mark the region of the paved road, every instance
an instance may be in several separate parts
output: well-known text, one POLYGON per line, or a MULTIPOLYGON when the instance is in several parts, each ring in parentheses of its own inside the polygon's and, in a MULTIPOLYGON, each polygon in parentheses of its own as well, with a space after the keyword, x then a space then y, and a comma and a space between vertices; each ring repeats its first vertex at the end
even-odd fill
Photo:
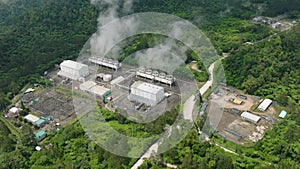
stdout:
MULTIPOLYGON (((194 106, 196 101, 195 102, 195 97, 193 94, 191 97, 187 99, 187 100, 184 104, 183 111, 184 115, 184 119, 187 120, 193 121, 192 117, 193 111, 194 106)), ((144 160, 145 159, 149 159, 151 156, 152 152, 157 152, 159 144, 161 143, 157 142, 153 144, 139 160, 135 163, 131 169, 136 169, 143 164, 144 160)), ((208 70, 210 75, 209 79, 199 90, 202 96, 208 89, 209 89, 213 82, 213 72, 216 61, 210 65, 208 70)))
POLYGON ((213 75, 213 72, 216 61, 210 65, 208 70, 209 72, 209 79, 200 89, 200 91, 199 89, 201 95, 203 95, 209 88, 210 87, 212 86, 213 82, 213 77, 214 79, 213 75))

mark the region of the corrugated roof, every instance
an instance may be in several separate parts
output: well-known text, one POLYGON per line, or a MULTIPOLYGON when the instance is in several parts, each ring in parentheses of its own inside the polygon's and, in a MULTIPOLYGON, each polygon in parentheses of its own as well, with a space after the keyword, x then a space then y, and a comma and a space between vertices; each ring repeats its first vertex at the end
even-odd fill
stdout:
POLYGON ((264 111, 271 105, 272 101, 273 100, 268 99, 264 99, 263 101, 258 107, 259 110, 264 111))
POLYGON ((87 81, 81 84, 80 85, 80 89, 84 91, 87 91, 91 89, 92 87, 97 85, 98 84, 92 81, 87 81))
POLYGON ((46 133, 44 130, 41 130, 36 133, 35 134, 35 138, 39 138, 44 136, 46 133))
POLYGON ((238 104, 239 104, 239 105, 243 103, 243 101, 238 99, 234 99, 233 102, 233 103, 238 104))
POLYGON ((96 85, 97 86, 93 86, 90 90, 90 92, 91 92, 97 95, 102 96, 107 96, 108 93, 111 93, 111 90, 102 86, 96 85))
POLYGON ((284 110, 283 109, 279 115, 280 118, 285 118, 285 117, 287 114, 288 113, 284 110))
POLYGON ((30 114, 29 114, 24 117, 24 118, 29 121, 33 123, 34 123, 40 119, 40 118, 34 115, 30 114))
POLYGON ((40 119, 35 122, 36 125, 40 125, 46 122, 46 120, 42 119, 40 119))
POLYGON ((243 112, 241 115, 241 117, 245 118, 256 123, 259 121, 261 117, 251 113, 247 112, 243 112))

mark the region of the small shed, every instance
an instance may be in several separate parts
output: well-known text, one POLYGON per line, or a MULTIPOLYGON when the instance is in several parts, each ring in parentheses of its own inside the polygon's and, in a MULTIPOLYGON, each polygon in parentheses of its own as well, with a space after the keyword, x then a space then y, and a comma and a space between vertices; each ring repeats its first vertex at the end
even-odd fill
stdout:
POLYGON ((247 98, 247 96, 241 94, 237 96, 240 98, 246 100, 247 98))
POLYGON ((35 132, 34 138, 38 141, 39 141, 43 140, 46 136, 46 132, 43 130, 38 131, 36 134, 35 132))
POLYGON ((287 114, 288 113, 284 110, 283 109, 279 115, 280 118, 284 119, 287 114))
POLYGON ((11 113, 15 114, 19 113, 22 109, 15 107, 13 107, 9 109, 9 113, 11 113))
POLYGON ((36 151, 40 151, 42 148, 40 146, 36 146, 35 149, 36 151))
POLYGON ((235 108, 232 108, 230 111, 231 113, 240 115, 241 111, 235 108))
POLYGON ((235 104, 239 105, 243 104, 243 101, 239 99, 235 98, 232 102, 235 104))
POLYGON ((36 90, 32 88, 30 88, 26 90, 25 93, 35 92, 34 91, 36 90))

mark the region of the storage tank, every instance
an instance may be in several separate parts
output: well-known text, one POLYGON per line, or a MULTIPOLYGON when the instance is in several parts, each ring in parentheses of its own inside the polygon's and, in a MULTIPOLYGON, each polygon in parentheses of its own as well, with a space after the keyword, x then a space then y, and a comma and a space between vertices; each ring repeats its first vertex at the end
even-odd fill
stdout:
POLYGON ((103 79, 103 76, 106 74, 102 73, 99 73, 101 74, 97 74, 96 77, 97 78, 99 78, 103 79))
POLYGON ((103 77, 103 81, 107 82, 112 80, 112 75, 110 74, 105 74, 103 77))

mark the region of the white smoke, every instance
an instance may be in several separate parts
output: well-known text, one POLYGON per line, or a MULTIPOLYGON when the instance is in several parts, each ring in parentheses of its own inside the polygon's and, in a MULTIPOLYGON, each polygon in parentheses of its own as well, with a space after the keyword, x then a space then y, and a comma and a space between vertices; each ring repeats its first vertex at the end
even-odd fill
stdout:
POLYGON ((137 59, 140 66, 146 68, 152 68, 161 70, 167 72, 168 74, 172 74, 178 67, 185 64, 186 56, 185 51, 186 53, 187 47, 183 46, 178 46, 178 45, 175 40, 171 39, 168 39, 163 42, 164 43, 158 44, 155 47, 144 50, 135 54, 135 58, 137 59))
MULTIPOLYGON (((90 51, 92 56, 104 57, 109 52, 115 56, 112 57, 117 57, 123 52, 118 44, 122 41, 125 35, 130 35, 130 32, 143 32, 139 30, 145 30, 149 29, 148 33, 152 33, 151 30, 156 34, 160 34, 154 30, 162 30, 162 34, 163 34, 176 39, 185 39, 186 42, 191 42, 185 45, 190 46, 200 39, 199 37, 194 39, 186 39, 191 36, 185 36, 188 32, 193 31, 186 26, 189 25, 186 21, 179 20, 163 15, 165 17, 154 19, 148 22, 143 19, 143 14, 137 16, 124 18, 120 19, 122 12, 122 14, 131 12, 133 1, 131 0, 91 0, 91 3, 105 10, 100 13, 98 20, 98 31, 94 34, 90 40, 90 51), (160 27, 164 28, 167 24, 168 30, 158 28, 160 27), (113 24, 115 20, 118 24, 113 24), (141 25, 139 21, 143 21, 141 25)), ((186 55, 187 47, 180 45, 174 40, 169 38, 161 43, 150 47, 152 48, 138 53, 141 54, 143 59, 139 59, 141 66, 157 68, 159 64, 168 72, 172 73, 175 68, 183 64, 187 58, 186 55), (147 66, 144 64, 152 64, 147 66), (165 67, 169 66, 169 68, 165 67)))
POLYGON ((111 50, 112 46, 115 46, 120 40, 123 34, 134 31, 137 27, 138 23, 133 20, 135 19, 131 18, 130 18, 126 20, 122 20, 122 25, 108 26, 106 27, 105 25, 116 20, 120 18, 120 12, 125 13, 127 13, 131 11, 132 4, 132 0, 91 0, 91 3, 97 6, 101 7, 105 7, 104 11, 101 12, 99 17, 98 18, 98 32, 93 35, 90 41, 91 49, 91 54, 97 56, 103 57, 107 52, 111 50))

